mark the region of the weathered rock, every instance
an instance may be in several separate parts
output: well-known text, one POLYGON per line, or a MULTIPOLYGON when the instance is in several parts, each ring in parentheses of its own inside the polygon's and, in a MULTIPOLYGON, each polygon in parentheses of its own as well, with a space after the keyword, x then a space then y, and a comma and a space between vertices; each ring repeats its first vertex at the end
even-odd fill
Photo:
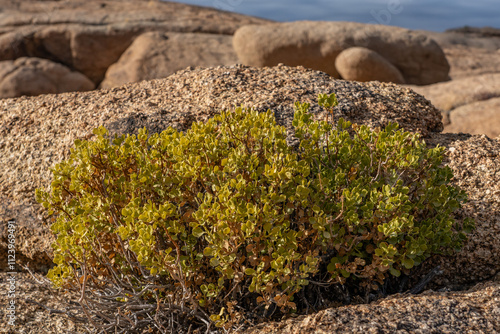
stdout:
POLYGON ((433 135, 425 141, 430 145, 438 144, 447 148, 445 163, 452 168, 454 175, 454 183, 466 191, 469 201, 454 215, 459 219, 470 216, 476 223, 476 229, 469 237, 462 250, 454 255, 446 257, 436 257, 427 261, 420 269, 422 273, 426 273, 437 265, 444 271, 443 275, 437 276, 431 286, 435 289, 446 287, 450 289, 461 289, 477 282, 488 280, 500 272, 500 265, 493 261, 500 253, 500 138, 492 139, 482 135, 442 133, 433 135))
POLYGON ((461 46, 447 47, 443 48, 451 67, 450 72, 450 77, 453 79, 459 79, 482 74, 495 73, 500 73, 500 43, 498 50, 490 50, 486 48, 480 48, 461 46))
POLYGON ((500 73, 476 75, 460 78, 445 82, 424 86, 407 85, 416 92, 424 96, 432 102, 432 104, 442 111, 449 111, 466 104, 478 101, 481 101, 496 97, 500 97, 500 73))
POLYGON ((468 28, 451 29, 444 32, 437 32, 421 30, 417 30, 417 32, 423 34, 436 41, 443 50, 450 65, 450 76, 452 80, 477 75, 491 73, 500 73, 500 36, 498 36, 498 29, 490 28, 468 28))
POLYGON ((460 132, 476 134, 485 134, 491 137, 497 137, 500 133, 500 103, 497 101, 500 96, 500 73, 478 75, 456 79, 447 82, 424 86, 408 86, 418 93, 426 97, 439 109, 443 112, 444 118, 445 132, 460 132))
MULTIPOLYGON (((480 283, 466 291, 437 291, 428 290, 419 295, 398 294, 370 303, 329 308, 309 315, 296 317, 279 322, 262 323, 256 326, 236 331, 236 333, 253 334, 296 334, 365 333, 495 333, 500 332, 500 307, 498 300, 500 293, 500 274, 494 279, 484 283, 480 283)), ((28 273, 19 272, 16 276, 17 298, 16 303, 18 319, 15 326, 9 326, 11 332, 35 334, 42 333, 86 333, 84 323, 71 321, 68 317, 56 315, 29 301, 33 300, 52 309, 61 310, 66 306, 68 295, 56 294, 44 287, 39 286, 28 273)), ((9 282, 6 274, 0 272, 0 290, 9 291, 9 282)), ((0 294, 0 303, 5 306, 10 300, 6 294, 0 294)), ((41 275, 37 275, 37 279, 42 279, 41 275)))
POLYGON ((491 27, 480 27, 482 28, 477 27, 463 26, 463 27, 448 29, 444 32, 450 33, 448 32, 455 33, 461 33, 475 38, 480 37, 495 37, 500 38, 500 29, 491 27))
POLYGON ((231 65, 237 63, 237 57, 232 47, 232 37, 225 35, 189 33, 172 33, 150 32, 138 37, 114 65, 109 68, 100 87, 107 88, 114 87, 126 83, 166 77, 181 69, 191 66, 206 66, 231 65))
POLYGON ((55 63, 45 59, 20 57, 14 61, 0 61, 0 98, 18 97, 24 95, 29 96, 52 93, 59 93, 75 91, 87 91, 95 88, 93 82, 80 73, 72 71, 63 65, 55 63))
POLYGON ((131 30, 141 28, 161 28, 165 31, 190 32, 199 32, 232 35, 237 28, 247 24, 269 23, 271 21, 235 13, 222 11, 206 7, 195 6, 178 3, 152 0, 88 0, 54 1, 25 0, 21 1, 7 1, 3 0, 0 15, 0 32, 12 31, 21 27, 75 24, 90 26, 110 26, 127 28, 131 30))
POLYGON ((394 295, 369 304, 353 305, 329 308, 310 315, 293 318, 279 322, 265 323, 249 329, 245 334, 318 334, 341 333, 441 333, 498 333, 500 328, 498 296, 500 296, 500 276, 496 281, 478 285, 465 292, 443 292, 427 291, 417 296, 405 294, 394 295))
MULTIPOLYGON (((0 294, 0 301, 1 305, 8 305, 11 301, 15 300, 16 312, 16 319, 14 325, 8 323, 7 311, 0 314, 0 320, 5 321, 5 325, 0 330, 3 333, 47 334, 52 333, 74 333, 82 334, 86 332, 85 328, 81 324, 76 324, 67 317, 56 317, 32 301, 36 302, 53 309, 64 309, 61 300, 68 300, 68 296, 63 296, 55 294, 48 289, 40 286, 29 273, 20 270, 20 267, 14 276, 16 289, 15 298, 8 298, 8 293, 0 294)), ((0 272, 0 288, 4 291, 9 291, 12 276, 5 272, 0 272)), ((43 276, 38 274, 36 279, 43 279, 43 276)))
POLYGON ((480 33, 481 29, 471 29, 471 31, 477 31, 477 33, 467 33, 467 29, 454 29, 443 33, 419 30, 417 32, 423 34, 436 41, 442 48, 450 65, 450 77, 453 79, 463 78, 475 75, 490 73, 500 73, 500 37, 496 37, 492 32, 491 37, 484 37, 489 33, 487 28, 484 34, 480 33))
POLYGON ((448 80, 449 65, 442 50, 437 43, 423 34, 401 28, 377 25, 372 25, 348 22, 316 22, 304 21, 245 26, 237 30, 234 36, 233 42, 235 50, 241 62, 247 65, 256 66, 272 66, 281 63, 291 66, 299 65, 323 71, 335 77, 340 77, 335 67, 335 60, 339 53, 348 48, 359 46, 375 51, 400 70, 406 82, 410 84, 424 85, 448 80))
POLYGON ((483 49, 491 51, 495 51, 500 48, 500 37, 492 36, 487 36, 479 34, 471 34, 463 32, 457 31, 437 32, 421 30, 416 31, 423 34, 435 40, 443 49, 447 48, 462 47, 466 48, 483 49))
POLYGON ((135 37, 147 31, 197 32, 230 35, 239 27, 246 24, 258 24, 270 21, 227 12, 175 3, 158 1, 132 0, 117 1, 103 0, 78 0, 69 2, 49 1, 19 1, 3 3, 0 15, 0 60, 11 60, 21 57, 36 57, 49 59, 63 64, 86 75, 97 85, 101 82, 108 67, 117 61, 121 55, 130 45, 135 37))
POLYGON ((61 63, 84 74, 96 84, 101 81, 107 68, 114 63, 130 44, 137 32, 132 29, 106 26, 88 26, 76 24, 34 27, 16 30, 0 36, 0 59, 15 59, 19 57, 33 57, 44 58, 61 63), (8 45, 16 45, 13 51, 8 45))
POLYGON ((364 82, 377 80, 383 82, 404 83, 404 79, 400 71, 393 65, 377 53, 369 49, 361 47, 353 47, 345 50, 340 53, 335 60, 335 66, 337 71, 343 79, 364 82))
MULTIPOLYGON (((498 301, 499 285, 491 279, 500 269, 498 258, 500 251, 500 187, 500 141, 479 136, 436 133, 442 129, 440 112, 421 96, 406 88, 395 85, 374 82, 364 83, 335 80, 321 72, 283 66, 264 69, 236 66, 181 71, 161 80, 146 81, 105 90, 0 100, 0 148, 4 154, 0 154, 0 219, 4 222, 13 219, 23 231, 16 250, 21 259, 31 259, 32 263, 43 268, 50 259, 50 249, 38 239, 51 240, 39 205, 33 201, 34 188, 48 186, 51 179, 49 167, 68 156, 69 149, 76 138, 92 138, 91 129, 103 124, 115 133, 133 133, 145 126, 156 133, 170 126, 185 130, 196 120, 204 121, 221 110, 241 105, 252 106, 261 111, 272 109, 278 122, 290 130, 293 116, 293 101, 311 102, 315 117, 323 119, 325 114, 315 103, 318 93, 336 92, 339 102, 334 114, 335 118, 342 117, 372 126, 382 126, 389 121, 397 121, 406 129, 423 133, 430 145, 440 144, 448 147, 447 162, 455 173, 454 182, 466 190, 470 200, 455 218, 474 217, 477 228, 461 252, 454 256, 433 258, 423 264, 422 274, 437 264, 441 265, 444 273, 436 278, 435 287, 463 289, 481 280, 492 281, 465 292, 428 292, 422 296, 396 295, 373 304, 355 305, 328 309, 313 315, 275 325, 263 325, 256 329, 258 333, 285 332, 368 332, 373 329, 382 332, 401 330, 420 332, 461 332, 465 329, 478 332, 494 332, 500 330, 498 301), (37 237, 36 250, 32 249, 37 237)), ((0 237, 0 254, 5 254, 6 237, 4 233, 0 237)), ((19 315, 29 318, 23 310, 19 309, 19 315)))
POLYGON ((444 132, 456 133, 460 132, 474 134, 485 134, 491 138, 495 138, 500 135, 500 97, 496 97, 488 100, 475 102, 461 106, 453 110, 449 114, 449 123, 444 127, 444 132))

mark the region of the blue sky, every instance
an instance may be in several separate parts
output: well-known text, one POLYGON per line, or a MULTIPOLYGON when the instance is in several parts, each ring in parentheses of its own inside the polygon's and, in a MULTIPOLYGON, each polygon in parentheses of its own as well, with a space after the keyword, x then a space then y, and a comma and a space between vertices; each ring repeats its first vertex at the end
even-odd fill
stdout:
POLYGON ((250 15, 267 18, 278 21, 317 20, 352 21, 364 23, 379 23, 399 26, 411 29, 421 29, 437 31, 443 31, 449 28, 460 27, 465 25, 481 27, 486 26, 500 27, 500 0, 359 0, 311 0, 307 1, 293 0, 180 0, 179 2, 223 9, 250 15))

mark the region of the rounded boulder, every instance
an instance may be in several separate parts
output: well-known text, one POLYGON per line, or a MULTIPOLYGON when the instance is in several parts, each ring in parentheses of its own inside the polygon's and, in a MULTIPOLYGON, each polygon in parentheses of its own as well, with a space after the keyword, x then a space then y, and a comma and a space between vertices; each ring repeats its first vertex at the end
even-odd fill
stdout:
POLYGON ((405 83, 405 79, 399 70, 392 64, 376 52, 366 48, 360 47, 353 47, 342 51, 337 57, 335 61, 335 66, 338 72, 343 79, 347 80, 365 82, 370 81, 391 82, 401 84, 405 83))
POLYGON ((9 60, 0 62, 0 98, 9 98, 23 96, 23 95, 32 96, 43 94, 53 94, 74 91, 88 91, 95 88, 94 83, 84 75, 78 72, 72 71, 65 66, 48 60, 39 58, 22 57, 13 61, 9 60))

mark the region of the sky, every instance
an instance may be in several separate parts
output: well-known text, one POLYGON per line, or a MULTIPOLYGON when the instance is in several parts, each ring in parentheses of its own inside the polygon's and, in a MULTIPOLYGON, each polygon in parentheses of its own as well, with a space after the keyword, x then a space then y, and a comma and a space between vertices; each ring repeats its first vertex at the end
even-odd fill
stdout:
POLYGON ((500 28, 500 0, 310 0, 306 1, 294 0, 176 0, 178 2, 216 8, 279 21, 315 20, 336 21, 351 21, 365 23, 377 23, 398 26, 411 29, 420 29, 436 31, 443 31, 450 28, 462 27, 466 25, 476 27, 490 26, 500 28))

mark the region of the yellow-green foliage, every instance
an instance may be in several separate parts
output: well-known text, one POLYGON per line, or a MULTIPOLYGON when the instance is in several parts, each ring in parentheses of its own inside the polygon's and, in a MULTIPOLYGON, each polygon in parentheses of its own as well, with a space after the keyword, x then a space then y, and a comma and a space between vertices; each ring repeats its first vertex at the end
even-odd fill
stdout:
MULTIPOLYGON (((276 125, 273 114, 240 109, 222 113, 204 124, 196 123, 185 133, 170 129, 149 137, 145 129, 136 136, 123 136, 110 141, 106 128, 95 129, 96 141, 77 141, 69 159, 56 165, 50 193, 37 190, 37 200, 58 217, 51 228, 58 241, 53 245, 56 265, 48 275, 57 287, 73 283, 83 275, 76 269, 85 266, 86 275, 96 278, 111 275, 104 264, 110 265, 125 276, 135 270, 124 254, 133 254, 142 266, 178 291, 165 293, 175 302, 188 292, 194 307, 202 307, 219 326, 235 315, 232 305, 242 296, 251 296, 255 303, 274 303, 285 311, 296 308, 292 298, 324 264, 329 273, 328 281, 344 283, 346 279, 357 279, 364 284, 382 282, 388 273, 398 276, 432 255, 459 248, 472 223, 458 224, 451 215, 466 199, 465 193, 450 185, 452 173, 448 167, 441 167, 444 148, 427 149, 418 135, 398 130, 396 123, 375 131, 340 120, 335 126, 323 121, 313 121, 307 104, 297 103, 293 124, 301 147, 295 149, 287 145, 285 128, 276 125)), ((321 95, 319 103, 329 110, 336 105, 335 96, 321 95)))

